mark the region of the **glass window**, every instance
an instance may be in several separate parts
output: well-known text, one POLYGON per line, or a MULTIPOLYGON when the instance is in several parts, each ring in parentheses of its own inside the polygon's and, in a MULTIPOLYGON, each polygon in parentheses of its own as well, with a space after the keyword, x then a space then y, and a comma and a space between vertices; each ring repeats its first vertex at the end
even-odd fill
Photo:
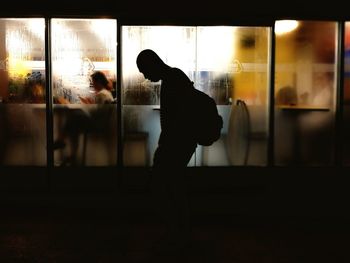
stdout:
POLYGON ((215 99, 218 109, 224 120, 224 126, 221 139, 209 147, 198 146, 195 154, 188 166, 262 165, 266 164, 267 127, 268 47, 268 28, 249 27, 193 27, 161 26, 124 26, 122 32, 122 56, 123 78, 122 86, 123 90, 124 158, 125 165, 136 166, 152 165, 152 157, 157 145, 160 132, 159 119, 159 101, 160 83, 152 83, 145 79, 136 67, 136 57, 141 50, 148 48, 153 49, 168 65, 182 69, 195 84, 196 88, 205 92, 215 99))
MULTIPOLYGON (((145 80, 144 76, 139 72, 136 63, 136 57, 141 50, 149 48, 154 50, 163 60, 167 64, 181 69, 192 79, 194 79, 195 67, 196 45, 196 28, 192 27, 160 26, 123 26, 122 33, 122 66, 123 78, 122 83, 123 105, 122 111, 123 115, 124 153, 124 165, 129 166, 151 166, 153 154, 157 146, 160 131, 159 114, 160 92, 160 82, 155 83, 145 80)), ((194 166, 194 157, 189 164, 194 166)))
POLYGON ((276 32, 275 81, 275 164, 280 165, 296 164, 309 165, 327 165, 333 162, 335 97, 336 83, 336 37, 337 31, 335 22, 313 21, 277 21, 275 25, 276 32))
POLYGON ((52 90, 54 106, 54 159, 55 165, 66 166, 74 165, 103 166, 115 165, 117 160, 117 144, 116 79, 116 20, 104 19, 52 19, 52 90), (97 82, 91 75, 97 72, 101 76, 97 82))
POLYGON ((33 18, 29 19, 0 19, 0 133, 0 165, 19 165, 42 166, 46 165, 46 115, 45 92, 45 20, 41 18, 33 18))
POLYGON ((197 31, 197 87, 212 96, 216 101, 218 109, 224 120, 224 126, 221 139, 209 147, 197 147, 199 165, 207 166, 245 165, 265 165, 267 161, 268 106, 269 68, 268 62, 269 56, 269 45, 268 38, 270 29, 263 27, 199 27, 197 31))

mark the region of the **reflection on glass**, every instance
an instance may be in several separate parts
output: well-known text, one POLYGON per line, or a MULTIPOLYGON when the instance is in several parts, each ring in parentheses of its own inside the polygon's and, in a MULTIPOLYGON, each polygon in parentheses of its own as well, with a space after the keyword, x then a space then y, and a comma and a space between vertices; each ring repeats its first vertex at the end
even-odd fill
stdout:
POLYGON ((152 165, 152 158, 157 142, 160 131, 158 110, 160 83, 152 83, 144 79, 143 75, 138 70, 136 64, 136 57, 141 50, 148 48, 155 50, 168 65, 182 69, 195 83, 195 87, 205 92, 215 99, 220 113, 224 119, 224 126, 221 139, 210 147, 204 147, 198 146, 195 154, 190 162, 189 166, 262 165, 266 164, 267 126, 268 48, 268 28, 240 27, 206 27, 124 26, 122 33, 123 98, 124 148, 124 159, 125 165, 136 166, 152 165), (242 125, 251 129, 240 136, 236 135, 242 125), (245 109, 249 114, 235 114, 242 105, 247 105, 245 109), (245 102, 237 105, 238 100, 245 102), (240 143, 242 141, 250 143, 240 143))
POLYGON ((328 22, 298 21, 298 26, 290 32, 280 35, 276 34, 275 68, 275 161, 277 165, 299 164, 308 165, 326 165, 332 163, 333 151, 333 126, 334 122, 336 78, 335 74, 336 62, 336 22, 328 22))
POLYGON ((45 96, 45 44, 44 40, 45 32, 45 23, 44 19, 38 18, 30 19, 0 19, 0 128, 0 165, 27 165, 42 166, 46 165, 46 129, 45 96))
POLYGON ((54 153, 55 165, 79 165, 98 166, 115 165, 117 150, 116 105, 97 105, 96 93, 91 78, 91 74, 98 71, 102 72, 107 78, 106 90, 110 91, 115 100, 116 94, 116 21, 108 19, 52 19, 52 89, 54 105, 54 140, 59 137, 66 122, 78 116, 92 120, 94 124, 87 127, 81 125, 74 129, 77 138, 70 141, 77 141, 66 145, 53 145, 58 148, 54 153), (92 114, 96 108, 104 108, 103 114, 92 114), (95 123, 99 123, 100 128, 92 129, 95 123))
POLYGON ((344 112, 343 121, 343 135, 344 133, 343 142, 344 142, 343 147, 343 163, 348 166, 350 165, 350 135, 349 137, 350 131, 350 22, 345 22, 345 50, 344 55, 345 53, 344 66, 344 104, 343 108, 344 112))

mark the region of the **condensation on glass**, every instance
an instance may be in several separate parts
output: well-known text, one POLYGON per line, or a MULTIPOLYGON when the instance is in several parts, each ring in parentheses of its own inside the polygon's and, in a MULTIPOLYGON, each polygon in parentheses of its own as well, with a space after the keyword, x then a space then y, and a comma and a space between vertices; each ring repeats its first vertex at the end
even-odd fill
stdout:
POLYGON ((116 165, 117 159, 117 129, 116 92, 116 20, 110 19, 51 19, 51 40, 52 80, 52 91, 54 107, 54 140, 60 137, 65 137, 65 147, 60 147, 54 151, 54 163, 58 166, 75 165, 98 166, 105 166, 116 165), (114 99, 113 104, 97 105, 95 98, 96 92, 93 87, 90 75, 97 71, 103 72, 109 81, 109 87, 114 99), (69 120, 74 119, 79 123, 81 119, 89 118, 87 126, 84 121, 78 128, 76 142, 72 143, 74 130, 70 129, 68 134, 62 135, 66 132, 65 125, 69 120), (73 160, 68 159, 73 155, 77 157, 73 160), (98 108, 99 114, 93 114, 98 108), (89 104, 83 98, 88 98, 89 104))
MULTIPOLYGON (((148 166, 152 164, 152 158, 157 145, 160 132, 159 114, 160 94, 160 82, 153 83, 145 79, 136 66, 136 57, 141 50, 149 48, 152 49, 168 64, 181 69, 192 79, 195 71, 196 40, 196 29, 192 27, 158 26, 122 26, 122 85, 123 105, 122 109, 123 117, 123 155, 124 165, 129 166, 148 166)), ((189 165, 194 165, 193 157, 189 165)))
POLYGON ((343 162, 346 166, 350 166, 350 135, 349 137, 350 131, 350 22, 345 22, 345 43, 344 48, 345 46, 344 56, 345 54, 344 63, 344 95, 343 108, 344 112, 343 121, 343 136, 342 140, 343 144, 342 146, 343 152, 343 162))
POLYGON ((275 25, 276 31, 275 70, 275 165, 288 165, 292 164, 303 165, 328 165, 333 162, 334 148, 335 95, 336 87, 336 50, 337 28, 336 22, 313 21, 277 21, 275 25))
POLYGON ((169 26, 123 26, 122 31, 122 68, 123 76, 122 83, 123 105, 124 163, 128 166, 147 166, 152 165, 152 157, 157 145, 160 132, 159 117, 159 106, 160 82, 154 83, 145 80, 143 76, 138 70, 136 64, 136 57, 141 50, 148 48, 153 49, 168 65, 182 69, 195 84, 196 88, 205 92, 215 99, 218 109, 224 120, 224 125, 221 138, 210 147, 198 146, 195 154, 190 161, 189 166, 266 165, 267 142, 268 76, 268 52, 269 48, 268 37, 269 29, 262 27, 191 27, 169 26))
POLYGON ((0 19, 0 165, 15 165, 46 166, 46 121, 45 86, 45 20, 42 18, 30 18, 26 19, 0 19))

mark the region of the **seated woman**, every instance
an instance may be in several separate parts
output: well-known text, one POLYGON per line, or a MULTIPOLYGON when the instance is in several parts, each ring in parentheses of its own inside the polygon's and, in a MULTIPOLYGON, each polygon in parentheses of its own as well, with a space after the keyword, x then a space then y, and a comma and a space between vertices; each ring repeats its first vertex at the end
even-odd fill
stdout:
MULTIPOLYGON (((61 165, 76 165, 77 157, 77 153, 79 145, 79 135, 86 132, 93 130, 103 129, 104 120, 109 116, 108 107, 104 104, 109 104, 113 103, 114 99, 110 90, 109 82, 103 72, 97 71, 91 75, 92 86, 94 87, 95 93, 93 98, 87 98, 79 97, 83 104, 97 104, 88 111, 78 110, 79 111, 74 111, 67 116, 67 120, 60 131, 56 140, 55 141, 53 146, 54 150, 65 148, 67 141, 70 143, 70 155, 66 157, 61 165)), ((64 103, 61 99, 57 101, 64 103)))

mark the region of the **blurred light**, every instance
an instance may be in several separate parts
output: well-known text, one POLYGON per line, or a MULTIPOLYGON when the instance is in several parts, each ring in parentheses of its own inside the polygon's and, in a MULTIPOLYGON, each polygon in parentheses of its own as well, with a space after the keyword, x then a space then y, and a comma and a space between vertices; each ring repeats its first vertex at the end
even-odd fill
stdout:
MULTIPOLYGON (((90 20, 90 25, 91 29, 94 33, 96 35, 101 39, 106 39, 111 40, 109 39, 114 39, 115 44, 116 42, 116 33, 117 29, 116 28, 116 24, 115 20, 109 19, 97 19, 95 20, 90 20)), ((111 44, 109 43, 108 43, 109 45, 111 44)))
POLYGON ((139 51, 149 48, 154 50, 164 61, 166 63, 174 67, 180 68, 186 72, 189 71, 194 71, 196 66, 194 58, 195 56, 195 44, 194 40, 196 35, 196 29, 192 27, 164 26, 125 26, 122 31, 123 47, 123 77, 127 78, 136 75, 143 79, 142 73, 140 74, 135 62, 139 51))
POLYGON ((79 75, 81 67, 81 62, 83 59, 83 57, 80 39, 77 33, 73 30, 66 24, 71 20, 57 19, 53 19, 51 24, 52 28, 52 55, 54 62, 54 72, 59 75, 72 76, 79 75))
POLYGON ((33 34, 39 38, 39 39, 44 40, 45 34, 45 20, 41 18, 35 18, 33 19, 29 19, 28 22, 29 28, 32 33, 33 31, 33 34))
POLYGON ((288 33, 294 30, 298 27, 299 23, 298 21, 294 20, 278 20, 280 21, 276 21, 275 26, 275 31, 276 35, 280 35, 288 33))
POLYGON ((197 61, 200 71, 216 71, 221 72, 226 70, 231 67, 232 63, 232 59, 234 58, 236 52, 235 48, 235 36, 236 28, 232 27, 218 26, 212 27, 200 27, 198 31, 197 38, 198 45, 197 46, 197 51, 199 55, 197 61))
MULTIPOLYGON (((104 55, 108 60, 109 62, 113 62, 115 65, 116 55, 116 45, 117 41, 116 37, 117 27, 116 21, 112 19, 96 19, 90 21, 90 26, 91 30, 98 39, 99 39, 101 47, 101 51, 104 50, 104 55)), ((110 68, 111 70, 114 68, 110 68)))
POLYGON ((30 69, 26 67, 24 61, 30 60, 30 44, 25 34, 17 27, 15 28, 9 28, 6 33, 6 48, 8 53, 7 58, 7 63, 9 74, 11 78, 18 76, 23 76, 28 73, 30 69))
POLYGON ((12 78, 14 78, 18 76, 26 76, 27 74, 31 72, 31 70, 25 62, 21 59, 17 59, 10 56, 9 55, 8 62, 8 68, 9 76, 12 78))

